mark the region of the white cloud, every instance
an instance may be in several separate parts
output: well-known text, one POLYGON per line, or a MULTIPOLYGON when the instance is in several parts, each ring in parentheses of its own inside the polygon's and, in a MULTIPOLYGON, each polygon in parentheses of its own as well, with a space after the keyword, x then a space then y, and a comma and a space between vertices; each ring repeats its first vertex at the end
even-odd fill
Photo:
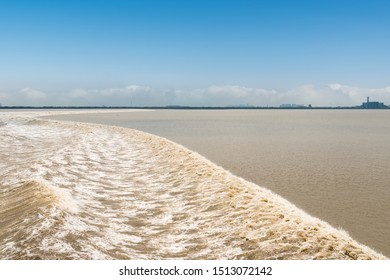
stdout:
POLYGON ((148 86, 131 85, 125 87, 126 90, 132 93, 133 92, 148 92, 152 89, 148 86))
POLYGON ((384 88, 370 89, 369 92, 374 93, 386 94, 390 94, 390 87, 386 87, 384 88))
POLYGON ((69 92, 68 96, 71 98, 82 98, 88 95, 88 91, 83 89, 76 89, 69 92))
POLYGON ((347 95, 353 97, 360 94, 358 93, 363 90, 357 87, 354 87, 346 85, 336 84, 331 84, 327 86, 334 91, 339 91, 342 93, 347 95))
POLYGON ((23 88, 24 89, 20 90, 20 93, 23 93, 27 98, 32 99, 45 99, 47 97, 45 93, 44 92, 29 88, 23 88))
MULTIPOLYGON (((132 106, 132 99, 137 99, 139 102, 135 105, 144 106, 149 106, 148 102, 144 100, 145 101, 140 102, 141 100, 146 98, 146 97, 152 90, 149 86, 135 85, 129 85, 124 87, 117 87, 101 89, 76 89, 71 91, 67 93, 62 93, 62 102, 66 102, 67 105, 82 106, 99 106, 103 105, 110 106, 132 106)), ((149 102, 153 103, 157 97, 157 93, 155 97, 150 98, 149 102)))
POLYGON ((340 84, 329 84, 328 87, 332 90, 336 91, 341 89, 342 87, 342 85, 340 84))
POLYGON ((289 90, 285 95, 281 94, 280 98, 288 103, 293 103, 306 105, 311 104, 314 106, 352 106, 359 105, 365 100, 367 93, 367 89, 335 83, 324 86, 304 85, 299 87, 295 89, 289 90))
POLYGON ((366 97, 370 96, 372 100, 377 100, 386 104, 390 104, 390 87, 376 88, 364 88, 336 83, 321 86, 309 84, 284 91, 235 85, 214 85, 204 88, 186 89, 161 89, 143 85, 129 85, 122 87, 117 87, 101 89, 84 89, 80 88, 65 92, 52 92, 46 93, 35 89, 27 88, 14 92, 1 93, 0 101, 4 106, 8 105, 57 106, 162 106, 172 105, 193 106, 226 106, 233 105, 276 106, 287 103, 317 106, 351 106, 358 105, 365 101, 366 97))
POLYGON ((343 85, 339 84, 332 84, 328 87, 335 92, 345 95, 347 99, 351 101, 354 104, 358 103, 359 104, 366 100, 366 96, 371 96, 371 100, 375 100, 389 104, 390 102, 389 93, 390 95, 390 87, 378 88, 362 88, 354 86, 343 85))
MULTIPOLYGON (((255 88, 233 85, 226 85, 218 86, 214 85, 209 87, 185 91, 176 91, 176 98, 183 103, 187 101, 188 105, 194 104, 194 106, 218 106, 241 105, 245 104, 246 105, 260 106, 263 104, 276 102, 277 98, 277 92, 274 90, 268 90, 260 88, 255 88)), ((179 104, 183 106, 187 104, 179 104)))

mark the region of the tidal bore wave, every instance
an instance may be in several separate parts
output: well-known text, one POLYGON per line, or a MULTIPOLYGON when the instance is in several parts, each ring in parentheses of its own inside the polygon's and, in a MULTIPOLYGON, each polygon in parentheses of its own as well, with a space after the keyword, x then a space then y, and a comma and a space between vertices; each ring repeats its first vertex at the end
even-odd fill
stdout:
POLYGON ((168 140, 149 134, 129 129, 99 125, 61 122, 37 119, 18 113, 0 114, 0 259, 386 259, 382 255, 355 241, 343 231, 333 228, 325 222, 310 216, 287 201, 268 190, 236 177, 197 154, 168 140))

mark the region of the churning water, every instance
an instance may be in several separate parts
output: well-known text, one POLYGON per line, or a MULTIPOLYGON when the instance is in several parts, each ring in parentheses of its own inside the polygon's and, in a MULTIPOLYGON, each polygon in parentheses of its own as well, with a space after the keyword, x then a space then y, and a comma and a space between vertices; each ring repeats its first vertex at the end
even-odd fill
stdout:
POLYGON ((237 259, 377 259, 385 257, 360 244, 343 231, 335 229, 325 222, 310 216, 284 199, 266 189, 235 176, 196 153, 166 139, 143 132, 124 128, 101 125, 54 121, 35 118, 46 113, 0 112, 0 258, 5 259, 237 259))

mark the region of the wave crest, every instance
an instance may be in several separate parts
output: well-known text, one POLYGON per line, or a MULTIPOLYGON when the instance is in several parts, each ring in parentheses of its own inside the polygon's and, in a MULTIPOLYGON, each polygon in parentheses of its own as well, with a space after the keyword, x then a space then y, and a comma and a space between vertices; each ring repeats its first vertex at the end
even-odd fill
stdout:
MULTIPOLYGON (((35 178, 19 184, 5 184, 6 180, 0 181, 0 255, 5 258, 116 259, 350 259, 384 259, 385 257, 358 243, 343 232, 332 227, 325 222, 310 216, 284 199, 268 190, 235 176, 196 153, 166 139, 138 131, 110 126, 44 121, 39 121, 34 127, 23 125, 17 128, 15 133, 26 135, 17 146, 10 144, 9 149, 20 149, 19 153, 27 157, 31 149, 34 161, 28 164, 19 164, 22 171, 10 169, 6 175, 10 182, 16 178, 35 178), (31 141, 31 134, 37 144, 30 146, 22 145, 24 141, 31 141)), ((24 163, 31 158, 24 158, 24 163)))

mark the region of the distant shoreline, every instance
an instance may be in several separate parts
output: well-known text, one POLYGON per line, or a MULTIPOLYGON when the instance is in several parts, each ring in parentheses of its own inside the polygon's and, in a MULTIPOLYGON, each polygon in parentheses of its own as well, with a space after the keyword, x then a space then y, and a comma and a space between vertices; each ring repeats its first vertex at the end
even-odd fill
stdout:
POLYGON ((41 109, 39 110, 46 109, 160 109, 173 110, 171 109, 180 110, 238 110, 236 109, 245 110, 283 110, 316 110, 331 109, 338 110, 342 109, 355 110, 361 109, 362 110, 386 110, 390 109, 390 107, 386 108, 372 108, 368 109, 361 106, 343 107, 342 106, 336 107, 268 107, 259 107, 251 106, 247 107, 235 106, 223 106, 219 107, 207 106, 202 107, 192 106, 141 106, 137 107, 133 106, 1 106, 0 109, 41 109))

